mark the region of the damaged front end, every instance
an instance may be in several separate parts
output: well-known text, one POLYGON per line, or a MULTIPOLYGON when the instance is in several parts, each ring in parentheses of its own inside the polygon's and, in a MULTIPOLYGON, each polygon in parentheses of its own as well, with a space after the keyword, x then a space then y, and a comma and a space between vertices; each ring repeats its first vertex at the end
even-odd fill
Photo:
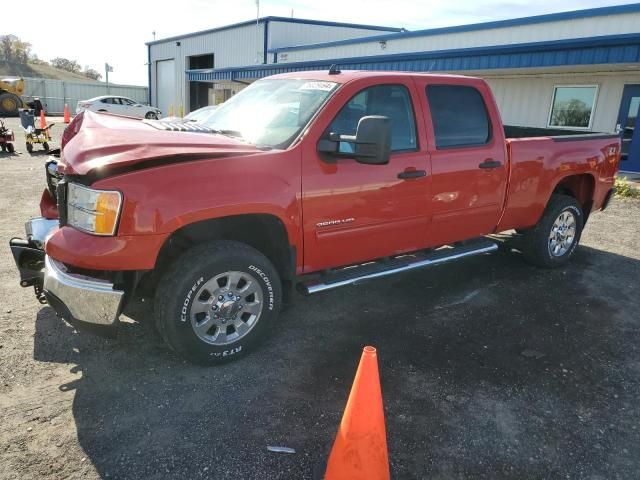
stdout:
MULTIPOLYGON (((116 287, 111 279, 93 272, 81 271, 56 260, 46 254, 46 240, 60 228, 59 212, 64 212, 64 192, 65 185, 62 176, 57 171, 56 159, 52 158, 45 166, 47 174, 47 189, 44 191, 40 206, 42 217, 33 218, 25 224, 26 239, 14 238, 10 240, 10 248, 20 275, 20 286, 25 287, 33 287, 38 301, 42 304, 48 304, 55 310, 57 315, 77 327, 90 330, 94 333, 110 337, 114 335, 123 304, 124 290, 116 287)), ((120 280, 119 285, 127 283, 120 280)))
POLYGON ((43 288, 44 284, 45 255, 44 246, 47 237, 54 229, 58 228, 58 219, 49 219, 40 217, 32 219, 25 224, 26 239, 14 238, 10 239, 10 248, 20 274, 20 285, 23 287, 33 287, 38 301, 43 304, 47 303, 43 288))

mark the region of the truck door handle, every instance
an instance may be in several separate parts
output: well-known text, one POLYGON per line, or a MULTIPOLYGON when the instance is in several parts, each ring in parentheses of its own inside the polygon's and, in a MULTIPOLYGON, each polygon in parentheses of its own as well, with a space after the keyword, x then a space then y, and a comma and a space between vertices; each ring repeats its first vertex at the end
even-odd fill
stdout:
POLYGON ((479 164, 479 168, 484 169, 491 169, 500 167, 502 164, 502 162, 492 159, 486 159, 486 160, 479 164))
POLYGON ((425 170, 405 170, 405 171, 398 173, 397 177, 400 179, 409 179, 416 178, 425 177, 427 174, 425 170))

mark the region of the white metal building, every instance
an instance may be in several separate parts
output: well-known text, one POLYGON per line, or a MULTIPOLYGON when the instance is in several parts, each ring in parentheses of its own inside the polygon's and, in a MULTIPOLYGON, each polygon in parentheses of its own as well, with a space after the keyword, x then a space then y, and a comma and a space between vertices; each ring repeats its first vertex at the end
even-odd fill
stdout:
POLYGON ((150 101, 166 111, 168 105, 183 103, 189 109, 223 100, 252 81, 276 73, 328 68, 335 63, 342 69, 425 71, 461 73, 483 77, 491 84, 505 124, 591 131, 619 131, 623 138, 623 170, 640 172, 640 117, 640 4, 630 4, 468 25, 409 32, 403 29, 268 17, 256 21, 149 43, 150 101))
POLYGON ((376 34, 401 32, 399 28, 319 21, 280 17, 264 17, 259 19, 160 40, 148 43, 149 67, 150 103, 158 107, 165 115, 171 109, 178 110, 182 105, 188 111, 207 105, 219 103, 243 87, 248 82, 240 80, 220 83, 194 81, 187 78, 186 71, 198 69, 221 69, 251 65, 263 65, 269 62, 269 50, 304 43, 315 43, 369 36, 376 34))

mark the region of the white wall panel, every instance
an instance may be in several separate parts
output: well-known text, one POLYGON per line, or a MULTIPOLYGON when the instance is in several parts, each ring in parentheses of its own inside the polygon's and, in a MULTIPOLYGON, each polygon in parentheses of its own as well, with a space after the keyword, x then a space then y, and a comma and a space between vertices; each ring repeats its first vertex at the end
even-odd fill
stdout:
POLYGON ((384 31, 361 28, 355 28, 336 26, 330 26, 274 21, 269 23, 269 49, 289 46, 318 43, 362 37, 388 33, 384 31))
POLYGON ((534 42, 629 33, 638 33, 640 29, 640 13, 625 13, 606 16, 557 21, 545 23, 506 27, 466 32, 430 35, 391 39, 386 42, 385 50, 381 49, 379 41, 364 41, 360 43, 295 50, 279 53, 278 63, 322 59, 365 56, 387 54, 429 51, 534 42), (286 52, 286 58, 281 54, 286 52))
POLYGON ((599 85, 592 126, 592 131, 601 132, 610 132, 614 131, 623 90, 625 84, 640 84, 640 72, 630 73, 618 72, 609 74, 587 74, 571 73, 563 74, 515 75, 503 78, 492 76, 486 77, 496 99, 504 124, 538 127, 546 127, 551 106, 554 85, 599 85))

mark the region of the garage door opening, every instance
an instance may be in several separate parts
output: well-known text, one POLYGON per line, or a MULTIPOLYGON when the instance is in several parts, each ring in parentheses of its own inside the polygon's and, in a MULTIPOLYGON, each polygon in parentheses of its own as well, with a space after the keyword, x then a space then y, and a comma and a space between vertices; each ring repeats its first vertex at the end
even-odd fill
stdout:
MULTIPOLYGON (((199 108, 212 104, 213 96, 213 92, 211 92, 212 84, 205 82, 197 82, 193 81, 189 83, 189 111, 193 111, 199 108)), ((214 53, 209 54, 192 56, 189 57, 189 69, 201 69, 214 68, 214 53)))

